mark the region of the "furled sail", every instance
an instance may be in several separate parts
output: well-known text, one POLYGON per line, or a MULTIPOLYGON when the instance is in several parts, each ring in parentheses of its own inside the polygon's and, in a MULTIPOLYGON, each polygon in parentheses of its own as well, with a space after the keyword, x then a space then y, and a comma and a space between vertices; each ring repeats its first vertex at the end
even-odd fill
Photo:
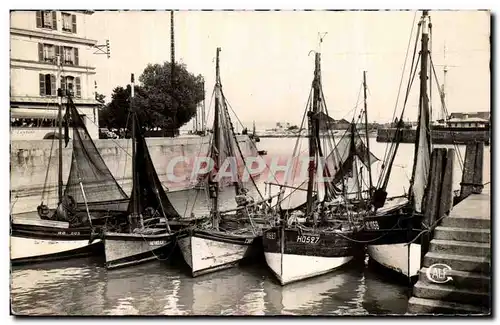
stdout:
POLYGON ((116 201, 128 200, 128 197, 111 173, 97 149, 88 132, 83 121, 70 97, 68 96, 67 109, 65 117, 67 126, 71 124, 73 132, 73 142, 72 158, 69 176, 65 187, 64 196, 70 196, 75 200, 78 205, 84 204, 84 197, 82 192, 80 183, 82 184, 85 192, 85 197, 89 206, 96 202, 101 210, 114 210, 118 209, 122 206, 126 207, 126 205, 117 205, 116 201))
POLYGON ((431 147, 429 100, 427 93, 428 45, 428 22, 426 21, 428 18, 424 11, 422 33, 422 39, 420 81, 420 92, 419 109, 417 131, 417 136, 415 146, 414 164, 413 168, 411 190, 411 196, 415 212, 421 213, 425 193, 429 177, 430 169, 431 147))

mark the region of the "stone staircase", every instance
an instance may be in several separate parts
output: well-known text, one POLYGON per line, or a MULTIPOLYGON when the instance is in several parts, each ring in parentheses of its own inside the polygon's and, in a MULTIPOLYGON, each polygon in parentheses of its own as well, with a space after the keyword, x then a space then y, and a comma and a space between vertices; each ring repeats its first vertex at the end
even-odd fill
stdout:
POLYGON ((413 289, 413 297, 409 299, 408 314, 430 314, 481 315, 490 314, 491 288, 491 249, 490 197, 488 192, 471 196, 456 206, 448 216, 444 218, 440 226, 436 227, 433 238, 430 243, 429 251, 425 256, 418 280, 413 289), (445 264, 452 268, 446 274, 453 279, 445 283, 434 283, 427 277, 427 270, 434 264, 445 264))

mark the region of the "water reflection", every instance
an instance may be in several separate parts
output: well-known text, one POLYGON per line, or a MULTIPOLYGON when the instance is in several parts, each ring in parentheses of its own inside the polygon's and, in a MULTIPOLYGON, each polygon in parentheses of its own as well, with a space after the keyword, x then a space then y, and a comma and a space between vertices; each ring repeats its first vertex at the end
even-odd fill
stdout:
POLYGON ((407 299, 407 288, 405 284, 392 283, 373 271, 358 264, 350 265, 337 271, 315 278, 283 286, 276 281, 264 263, 242 266, 194 278, 190 277, 187 266, 179 259, 168 262, 154 262, 133 267, 107 271, 100 262, 88 258, 33 267, 16 268, 12 272, 12 309, 19 314, 42 315, 281 315, 335 315, 402 314, 406 311, 407 299))

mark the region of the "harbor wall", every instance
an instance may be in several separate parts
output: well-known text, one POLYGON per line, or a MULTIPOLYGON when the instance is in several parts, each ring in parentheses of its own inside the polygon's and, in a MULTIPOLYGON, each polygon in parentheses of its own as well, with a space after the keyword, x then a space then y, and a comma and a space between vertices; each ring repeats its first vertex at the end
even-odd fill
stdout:
MULTIPOLYGON (((473 130, 440 130, 432 129, 432 142, 436 144, 466 144, 476 142, 484 142, 489 145, 490 138, 490 134, 488 130, 479 130, 481 129, 473 130)), ((394 138, 396 128, 380 128, 377 133, 377 142, 391 142, 394 138)), ((416 137, 416 129, 403 129, 401 143, 415 143, 416 137)))
MULTIPOLYGON (((53 200, 57 194, 58 152, 58 140, 36 140, 20 141, 11 141, 10 152, 10 159, 11 201, 16 200, 25 201, 16 204, 15 211, 22 212, 35 210, 40 201, 46 178, 47 180, 45 193, 53 200)), ((159 177, 163 184, 171 191, 177 191, 187 189, 190 185, 190 179, 193 168, 193 162, 195 157, 207 155, 209 144, 209 136, 202 137, 194 136, 192 137, 164 138, 150 138, 146 139, 151 156, 159 177), (180 178, 184 177, 185 181, 171 182, 172 177, 167 177, 168 164, 175 165, 174 171, 175 177, 180 178), (180 158, 185 156, 192 163, 184 163, 180 158)), ((94 141, 97 148, 114 177, 123 188, 128 195, 131 191, 132 180, 131 139, 100 139, 94 141)), ((238 135, 238 142, 243 154, 247 156, 258 156, 257 148, 247 135, 238 135)), ((71 141, 67 148, 63 148, 63 181, 66 182, 71 161, 72 147, 71 141)))

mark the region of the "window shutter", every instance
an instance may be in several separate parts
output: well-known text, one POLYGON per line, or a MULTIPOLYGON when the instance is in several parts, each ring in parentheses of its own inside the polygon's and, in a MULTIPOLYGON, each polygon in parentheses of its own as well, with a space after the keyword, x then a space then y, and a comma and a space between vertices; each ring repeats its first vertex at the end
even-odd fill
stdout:
POLYGON ((62 75, 60 80, 61 84, 61 88, 63 96, 67 95, 66 94, 66 86, 65 77, 63 76, 62 75))
POLYGON ((38 43, 38 51, 39 61, 44 61, 43 46, 43 44, 42 43, 38 43))
POLYGON ((56 85, 56 80, 55 75, 51 74, 50 76, 51 84, 51 94, 52 96, 56 96, 56 90, 57 92, 56 85))
POLYGON ((36 11, 36 27, 41 28, 42 26, 42 12, 40 11, 36 11))
POLYGON ((81 88, 80 77, 76 77, 75 80, 76 93, 76 97, 80 98, 81 96, 81 88))
POLYGON ((52 15, 53 20, 52 29, 57 30, 57 13, 58 12, 54 11, 53 10, 52 15))
POLYGON ((44 96, 45 94, 45 75, 43 74, 39 74, 39 84, 40 92, 40 96, 44 96))
POLYGON ((74 65, 78 66, 79 64, 79 52, 78 48, 74 48, 74 65))
POLYGON ((72 31, 73 33, 77 33, 77 26, 76 15, 72 15, 72 31))
POLYGON ((62 62, 62 60, 61 55, 62 55, 61 51, 61 47, 57 45, 55 45, 55 62, 57 65, 57 56, 61 57, 60 58, 60 62, 62 62))

